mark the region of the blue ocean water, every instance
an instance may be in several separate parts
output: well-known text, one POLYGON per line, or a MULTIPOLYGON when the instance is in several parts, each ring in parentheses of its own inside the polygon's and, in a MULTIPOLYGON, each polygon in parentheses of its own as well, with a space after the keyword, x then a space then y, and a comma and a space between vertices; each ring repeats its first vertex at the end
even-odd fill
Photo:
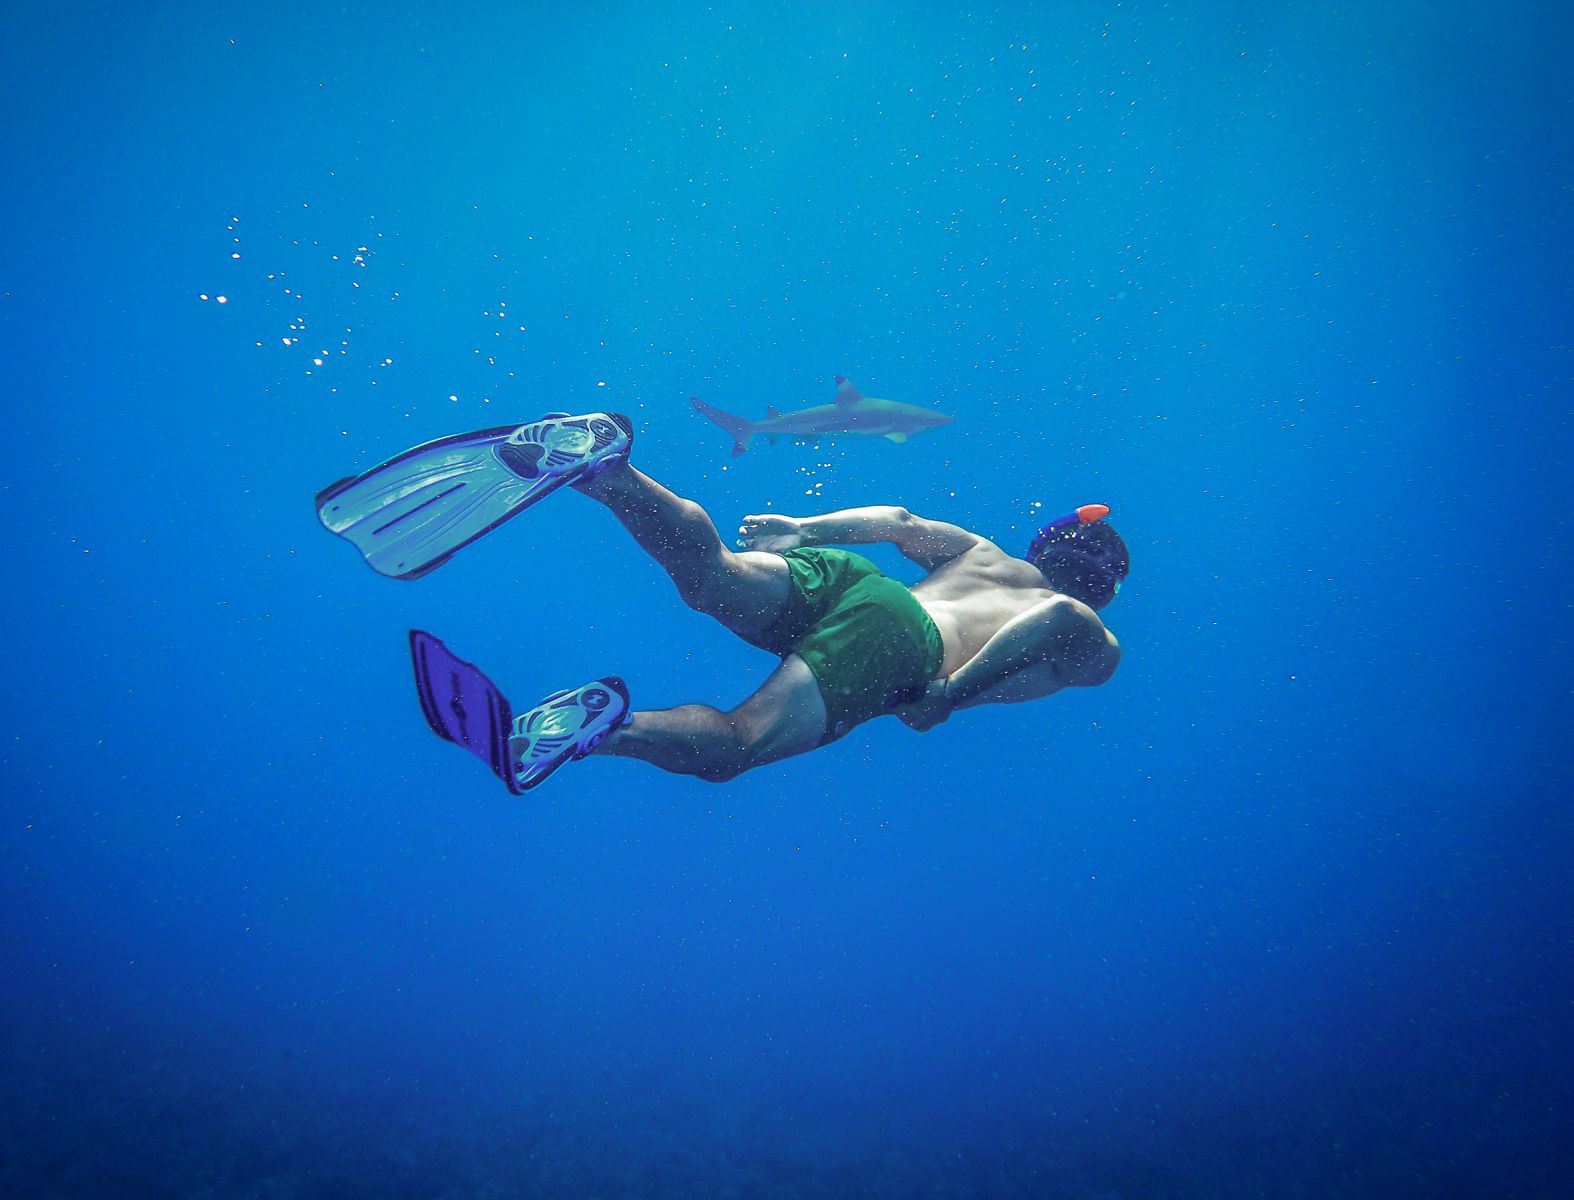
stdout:
POLYGON ((28 1197, 1299 1197, 1560 1195, 1571 1138, 1570 360, 1571 16, 1558 4, 677 4, 91 5, 65 0, 7 21, 0 294, 9 465, 0 483, 8 543, 0 888, 0 1193, 28 1197), (565 493, 411 585, 378 578, 314 519, 315 490, 422 440, 560 409, 628 411, 641 467, 717 516, 895 502, 1020 547, 1043 517, 1102 500, 1133 551, 1132 578, 1106 614, 1126 653, 1111 684, 1029 705, 967 711, 923 737, 884 719, 823 750, 720 787, 597 758, 521 800, 425 728, 409 679, 405 630, 430 628, 521 700, 616 671, 643 707, 741 700, 774 665, 692 612, 600 507, 565 493), (748 414, 827 401, 839 372, 870 393, 949 411, 956 424, 912 439, 778 443, 736 458, 687 397, 748 414))

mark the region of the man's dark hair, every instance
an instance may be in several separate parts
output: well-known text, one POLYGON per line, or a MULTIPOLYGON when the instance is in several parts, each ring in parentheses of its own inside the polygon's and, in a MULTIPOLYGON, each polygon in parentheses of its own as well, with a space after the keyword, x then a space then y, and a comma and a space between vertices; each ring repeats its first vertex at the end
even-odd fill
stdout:
POLYGON ((1104 520, 1088 524, 1076 524, 1055 532, 1047 543, 1031 561, 1041 572, 1054 590, 1073 597, 1095 609, 1101 609, 1109 603, 1121 582, 1129 574, 1129 552, 1118 532, 1104 520))

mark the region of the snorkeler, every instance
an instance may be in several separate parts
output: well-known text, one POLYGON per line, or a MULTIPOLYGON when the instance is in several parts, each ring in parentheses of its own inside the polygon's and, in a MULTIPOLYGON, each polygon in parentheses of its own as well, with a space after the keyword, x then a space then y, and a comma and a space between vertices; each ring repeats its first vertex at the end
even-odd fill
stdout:
POLYGON ((516 717, 499 688, 429 634, 413 630, 410 639, 422 707, 433 731, 482 758, 515 794, 537 785, 564 764, 595 752, 637 758, 666 770, 718 782, 827 744, 874 717, 892 713, 916 731, 932 729, 961 707, 1020 702, 1107 681, 1120 661, 1120 646, 1096 613, 1110 602, 1129 569, 1128 552, 1101 505, 1088 505, 1043 527, 1022 559, 964 528, 918 517, 899 507, 863 507, 807 518, 768 513, 744 518, 735 550, 724 544, 707 512, 631 466, 632 427, 622 414, 550 415, 538 422, 441 439, 324 490, 317 499, 323 524, 356 544, 375 570, 414 579, 510 517, 566 485, 606 507, 671 578, 686 605, 717 620, 742 640, 782 660, 758 691, 729 712, 698 703, 660 711, 632 711, 625 682, 612 676, 552 695, 516 717), (888 577, 865 557, 833 546, 888 542, 927 573, 910 588, 888 577))

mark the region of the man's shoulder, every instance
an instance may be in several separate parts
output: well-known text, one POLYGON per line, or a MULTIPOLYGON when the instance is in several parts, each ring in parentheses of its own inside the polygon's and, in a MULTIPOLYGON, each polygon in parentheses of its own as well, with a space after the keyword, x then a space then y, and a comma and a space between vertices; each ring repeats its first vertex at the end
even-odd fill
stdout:
POLYGON ((974 535, 976 542, 954 561, 959 567, 989 576, 991 581, 1005 583, 1012 586, 1034 586, 1043 584, 1043 578, 1040 572, 1024 559, 1011 554, 980 535, 974 535))

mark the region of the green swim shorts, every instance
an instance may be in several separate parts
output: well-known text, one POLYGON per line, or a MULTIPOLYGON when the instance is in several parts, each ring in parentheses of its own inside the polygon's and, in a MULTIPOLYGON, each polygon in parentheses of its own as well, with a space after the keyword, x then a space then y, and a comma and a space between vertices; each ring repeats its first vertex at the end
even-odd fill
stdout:
POLYGON ((776 623, 760 637, 758 645, 783 657, 794 652, 803 658, 815 677, 827 710, 826 742, 835 741, 860 723, 887 711, 908 692, 925 687, 935 676, 943 660, 943 640, 926 612, 905 586, 888 577, 865 557, 842 549, 811 547, 784 552, 792 584, 785 609, 776 623))

